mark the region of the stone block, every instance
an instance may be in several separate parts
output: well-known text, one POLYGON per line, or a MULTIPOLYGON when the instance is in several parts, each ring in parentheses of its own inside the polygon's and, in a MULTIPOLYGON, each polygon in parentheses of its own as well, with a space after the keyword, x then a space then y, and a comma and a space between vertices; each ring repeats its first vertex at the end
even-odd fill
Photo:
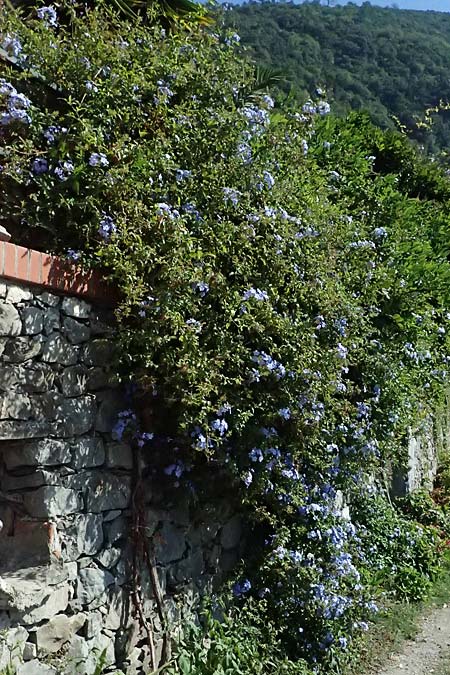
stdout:
POLYGON ((96 471, 80 473, 78 477, 76 477, 79 482, 79 489, 83 490, 86 509, 89 512, 98 513, 118 509, 124 509, 128 507, 131 497, 131 480, 129 476, 120 476, 109 472, 96 470, 96 471))
POLYGON ((118 378, 112 373, 100 367, 94 367, 88 369, 87 384, 87 391, 96 391, 110 387, 116 387, 118 383, 118 378))
POLYGON ((32 409, 29 396, 12 391, 0 395, 0 419, 5 419, 26 420, 32 418, 32 409))
POLYGON ((18 285, 12 284, 8 284, 7 288, 6 297, 6 301, 13 304, 18 304, 24 302, 28 302, 32 300, 32 294, 30 290, 18 285))
POLYGON ((49 363, 57 363, 63 365, 73 365, 77 362, 78 354, 76 349, 60 334, 55 333, 50 336, 44 344, 42 352, 42 361, 49 363))
POLYGON ((56 419, 57 425, 55 429, 57 435, 64 438, 81 435, 90 431, 94 424, 97 409, 94 396, 85 395, 75 398, 65 399, 57 410, 56 419))
POLYGON ((54 466, 58 465, 69 464, 71 460, 71 447, 67 442, 55 439, 47 438, 21 444, 9 444, 3 451, 3 460, 8 470, 23 466, 54 466))
POLYGON ((95 655, 104 654, 105 664, 105 669, 114 665, 115 661, 115 657, 114 640, 103 633, 99 633, 86 643, 90 652, 95 655))
POLYGON ((37 654, 37 648, 35 644, 30 642, 26 642, 24 645, 22 658, 26 662, 36 658, 37 654))
POLYGON ((44 310, 43 321, 43 328, 45 335, 49 336, 56 331, 60 330, 60 314, 59 309, 47 308, 44 310))
POLYGON ((104 335, 111 336, 114 332, 114 326, 115 320, 114 313, 111 311, 94 308, 90 315, 90 323, 92 334, 96 336, 104 335))
POLYGON ((53 432, 54 431, 52 425, 46 420, 39 421, 0 421, 0 441, 20 439, 28 439, 44 437, 53 432))
POLYGON ((29 492, 24 495, 24 505, 27 512, 32 516, 38 518, 49 518, 75 513, 81 509, 80 499, 76 490, 59 486, 44 486, 32 492, 29 492))
POLYGON ((90 305, 86 302, 80 299, 72 297, 64 297, 62 303, 61 309, 63 313, 70 317, 78 319, 88 319, 90 314, 91 309, 90 305))
POLYGON ((58 411, 64 403, 65 401, 64 397, 57 391, 50 391, 40 394, 30 395, 32 418, 39 419, 56 420, 58 413, 58 411))
POLYGON ((88 613, 86 622, 85 627, 85 632, 87 639, 89 639, 100 633, 103 627, 103 615, 100 611, 96 610, 88 613))
POLYGON ((35 358, 41 353, 42 343, 38 337, 28 336, 23 336, 8 340, 3 353, 3 360, 7 363, 22 363, 35 358))
POLYGON ((20 367, 20 381, 19 385, 21 389, 31 393, 36 392, 45 392, 50 390, 54 384, 54 373, 51 367, 46 364, 38 363, 20 367))
POLYGON ((119 517, 122 513, 122 510, 116 509, 103 514, 103 519, 105 523, 114 520, 119 517))
POLYGON ((72 466, 77 469, 90 468, 103 465, 105 461, 105 452, 103 440, 98 436, 96 437, 83 437, 71 442, 72 456, 72 466))
POLYGON ((54 381, 54 374, 50 366, 43 364, 30 362, 29 364, 11 365, 3 365, 0 369, 0 390, 7 391, 14 389, 21 392, 32 393, 45 392, 52 388, 54 381))
POLYGON ((129 532, 129 520, 123 516, 115 519, 111 522, 106 522, 104 528, 105 534, 105 538, 108 543, 113 545, 127 537, 129 532))
POLYGON ((56 485, 61 484, 61 478, 58 473, 42 470, 34 470, 33 472, 22 475, 13 475, 5 474, 0 481, 2 491, 20 491, 43 486, 44 485, 56 485))
POLYGON ((43 599, 36 607, 22 614, 20 621, 26 625, 31 626, 38 623, 51 619, 60 612, 65 611, 69 602, 70 592, 68 583, 57 588, 49 587, 45 589, 46 596, 43 599))
POLYGON ((83 612, 73 616, 57 615, 45 624, 37 628, 36 633, 36 642, 39 653, 48 654, 57 652, 66 644, 70 642, 73 637, 84 625, 86 621, 86 616, 83 612))
POLYGON ((26 307, 21 310, 20 314, 22 321, 22 332, 26 335, 36 335, 42 332, 44 327, 44 314, 43 310, 35 307, 26 307))
POLYGON ((204 570, 204 558, 201 550, 198 549, 186 558, 169 568, 167 582, 168 586, 177 590, 191 580, 195 580, 200 577, 204 570))
POLYGON ((106 467, 113 468, 131 470, 133 467, 133 455, 131 447, 127 443, 115 442, 107 443, 106 450, 106 467))
POLYGON ((68 397, 75 397, 84 394, 87 388, 87 370, 84 366, 76 365, 75 366, 71 366, 64 369, 61 376, 61 388, 64 395, 68 397))
POLYGON ((109 365, 113 358, 115 350, 115 343, 110 339, 95 339, 86 344, 83 350, 82 357, 83 362, 88 366, 102 366, 109 365))
POLYGON ((91 556, 96 554, 101 548, 103 544, 103 531, 102 516, 98 514, 77 514, 74 519, 72 524, 66 529, 67 537, 72 537, 76 545, 77 557, 84 555, 91 556))
POLYGON ((82 605, 88 605, 101 596, 106 590, 110 586, 114 583, 114 576, 107 571, 92 567, 87 567, 80 570, 77 585, 76 594, 82 605))
POLYGON ((83 343, 89 340, 90 334, 90 330, 89 326, 71 317, 66 316, 63 320, 63 331, 69 341, 73 344, 78 344, 83 343))
POLYGON ((186 537, 184 531, 168 522, 164 522, 162 528, 155 536, 155 552, 157 561, 161 563, 167 563, 179 560, 182 558, 186 549, 186 537))
POLYGON ((125 405, 123 399, 118 390, 108 390, 97 394, 97 399, 100 403, 95 423, 95 429, 100 432, 105 433, 111 432, 117 421, 119 412, 123 410, 125 405))
POLYGON ((238 563, 239 561, 239 557, 237 549, 231 549, 229 550, 223 551, 221 557, 219 566, 221 571, 225 573, 231 572, 238 563))
POLYGON ((16 673, 16 675, 58 675, 57 669, 53 667, 40 662, 36 659, 34 659, 18 666, 16 673))
POLYGON ((53 294, 49 292, 44 292, 37 296, 37 299, 43 304, 50 307, 56 307, 59 305, 60 301, 60 296, 53 294))
POLYGON ((108 548, 102 550, 96 557, 96 561, 99 562, 102 567, 110 570, 119 562, 121 555, 121 549, 117 548, 108 548))
POLYGON ((21 334, 22 326, 19 313, 15 307, 9 303, 4 302, 0 302, 0 336, 17 336, 21 334))
POLYGON ((223 526, 221 534, 221 544, 224 549, 227 550, 237 547, 240 541, 242 533, 242 524, 241 519, 239 515, 235 515, 223 526))
POLYGON ((46 566, 19 569, 9 572, 2 572, 0 579, 0 609, 8 609, 12 620, 30 625, 41 620, 49 618, 66 609, 69 596, 69 586, 63 582, 67 575, 62 565, 44 565, 46 566), (55 584, 64 584, 56 587, 55 584))

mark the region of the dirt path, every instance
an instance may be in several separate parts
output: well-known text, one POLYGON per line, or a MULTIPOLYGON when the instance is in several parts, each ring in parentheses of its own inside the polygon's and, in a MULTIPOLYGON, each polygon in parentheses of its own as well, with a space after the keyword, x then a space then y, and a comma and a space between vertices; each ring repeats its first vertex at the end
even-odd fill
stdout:
POLYGON ((378 675, 428 675, 432 673, 439 675, 450 675, 450 606, 443 606, 433 612, 423 620, 422 625, 416 637, 412 640, 406 641, 401 652, 392 656, 388 665, 380 671, 378 675))

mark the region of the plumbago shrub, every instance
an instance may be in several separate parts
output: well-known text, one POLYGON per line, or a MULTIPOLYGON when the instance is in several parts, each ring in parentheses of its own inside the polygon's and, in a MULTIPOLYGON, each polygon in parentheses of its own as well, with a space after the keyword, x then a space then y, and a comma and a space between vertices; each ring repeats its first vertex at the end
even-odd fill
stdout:
MULTIPOLYGON (((330 672, 345 654, 354 635, 367 629, 381 590, 422 598, 438 565, 439 532, 395 511, 383 495, 381 476, 401 463, 409 427, 418 428, 439 402, 448 364, 448 179, 420 161, 401 138, 375 130, 363 116, 334 121, 322 94, 299 110, 276 104, 268 94, 256 90, 251 67, 236 53, 239 36, 198 30, 173 32, 124 21, 100 1, 93 10, 69 1, 20 14, 7 10, 1 41, 11 58, 0 79, 1 191, 0 217, 18 242, 38 244, 84 265, 100 267, 121 290, 118 314, 122 377, 140 410, 123 410, 114 431, 118 438, 129 437, 149 456, 159 481, 201 497, 207 478, 227 477, 230 494, 246 509, 253 547, 228 594, 235 599, 236 630, 258 642, 263 672, 330 672), (269 644, 277 664, 262 649, 269 644), (343 504, 343 493, 350 507, 351 521, 343 504)), ((213 625, 218 638, 207 648, 210 670, 194 648, 198 641, 193 627, 176 672, 214 673, 223 644, 228 644, 244 673, 255 672, 253 644, 245 654, 224 626, 213 625)))

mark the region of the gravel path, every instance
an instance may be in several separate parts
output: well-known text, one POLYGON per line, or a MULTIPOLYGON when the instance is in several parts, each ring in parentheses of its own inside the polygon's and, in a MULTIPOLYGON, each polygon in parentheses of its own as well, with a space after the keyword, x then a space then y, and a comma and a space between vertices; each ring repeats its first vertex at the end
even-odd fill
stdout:
POLYGON ((406 641, 401 652, 392 656, 389 664, 378 675, 428 675, 432 673, 439 675, 443 673, 450 673, 450 606, 445 605, 441 608, 436 610, 424 619, 421 627, 416 637, 412 640, 406 641))

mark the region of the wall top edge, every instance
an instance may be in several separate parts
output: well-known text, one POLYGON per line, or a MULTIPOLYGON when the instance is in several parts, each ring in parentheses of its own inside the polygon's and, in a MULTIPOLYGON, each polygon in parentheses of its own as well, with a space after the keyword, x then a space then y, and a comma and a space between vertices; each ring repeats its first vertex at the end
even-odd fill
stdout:
POLYGON ((21 284, 37 286, 62 295, 75 295, 105 306, 114 306, 117 301, 117 292, 108 285, 98 271, 86 270, 62 258, 23 247, 10 242, 0 241, 0 278, 21 284))

